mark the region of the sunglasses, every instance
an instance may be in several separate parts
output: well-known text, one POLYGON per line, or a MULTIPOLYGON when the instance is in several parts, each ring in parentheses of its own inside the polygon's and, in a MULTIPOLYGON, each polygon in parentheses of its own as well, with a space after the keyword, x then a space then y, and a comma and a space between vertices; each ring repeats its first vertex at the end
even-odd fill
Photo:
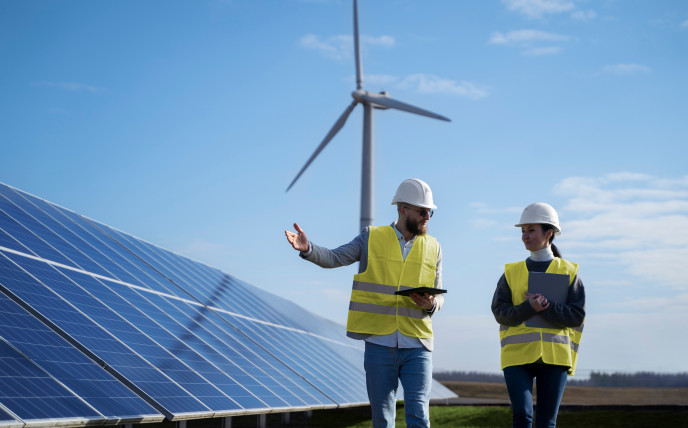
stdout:
POLYGON ((420 216, 424 218, 427 215, 429 215, 429 218, 432 218, 434 212, 433 210, 423 209, 418 209, 406 206, 403 208, 418 212, 420 216))

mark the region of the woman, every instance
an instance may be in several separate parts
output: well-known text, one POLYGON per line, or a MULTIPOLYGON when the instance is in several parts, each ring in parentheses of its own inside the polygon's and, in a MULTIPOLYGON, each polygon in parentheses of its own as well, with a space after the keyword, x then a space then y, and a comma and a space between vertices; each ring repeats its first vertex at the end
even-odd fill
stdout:
POLYGON ((513 427, 531 427, 533 416, 533 399, 532 395, 533 379, 536 378, 537 402, 536 427, 555 427, 557 414, 567 377, 574 374, 585 315, 585 297, 583 285, 578 275, 578 266, 561 258, 559 251, 552 241, 561 231, 557 214, 553 207, 544 203, 533 203, 524 209, 520 221, 516 226, 521 228, 522 240, 530 255, 526 260, 506 265, 504 273, 498 282, 491 308, 496 320, 500 325, 501 353, 501 363, 513 411, 513 427))

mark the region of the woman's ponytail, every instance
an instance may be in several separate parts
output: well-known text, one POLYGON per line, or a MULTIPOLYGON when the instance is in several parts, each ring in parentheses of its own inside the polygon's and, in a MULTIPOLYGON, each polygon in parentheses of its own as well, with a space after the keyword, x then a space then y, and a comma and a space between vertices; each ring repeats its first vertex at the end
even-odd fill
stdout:
POLYGON ((553 241, 555 233, 555 228, 553 225, 547 224, 541 224, 542 228, 545 233, 549 230, 552 230, 552 234, 549 239, 549 243, 554 256, 560 258, 561 258, 561 254, 558 249, 553 243, 553 241))

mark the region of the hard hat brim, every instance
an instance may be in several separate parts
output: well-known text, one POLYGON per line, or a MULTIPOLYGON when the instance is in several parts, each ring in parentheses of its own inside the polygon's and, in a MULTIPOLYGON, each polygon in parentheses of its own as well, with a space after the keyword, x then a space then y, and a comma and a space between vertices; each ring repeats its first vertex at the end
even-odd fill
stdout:
POLYGON ((557 236, 561 235, 561 231, 559 227, 554 224, 550 223, 525 223, 521 224, 517 224, 513 226, 517 227, 521 227, 526 224, 548 224, 554 227, 555 232, 555 236, 557 236))

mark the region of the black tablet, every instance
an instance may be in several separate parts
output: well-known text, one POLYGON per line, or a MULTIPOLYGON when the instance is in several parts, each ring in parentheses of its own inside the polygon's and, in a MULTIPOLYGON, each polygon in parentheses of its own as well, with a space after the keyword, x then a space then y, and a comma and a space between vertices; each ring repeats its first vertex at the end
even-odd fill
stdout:
POLYGON ((446 293, 447 291, 446 289, 427 287, 419 287, 415 288, 411 288, 397 291, 394 293, 397 295, 409 296, 412 293, 418 293, 422 295, 425 293, 432 294, 437 294, 446 293))

